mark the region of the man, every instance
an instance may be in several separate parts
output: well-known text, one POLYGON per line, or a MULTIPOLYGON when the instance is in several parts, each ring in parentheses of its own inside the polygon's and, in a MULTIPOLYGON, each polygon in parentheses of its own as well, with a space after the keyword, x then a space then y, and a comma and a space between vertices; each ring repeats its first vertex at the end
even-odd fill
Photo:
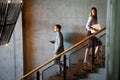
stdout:
MULTIPOLYGON (((56 56, 62 52, 64 51, 64 47, 63 36, 61 32, 61 25, 57 24, 54 26, 54 30, 56 33, 56 37, 55 41, 49 41, 54 44, 55 44, 55 49, 53 53, 56 55, 54 56, 56 56)), ((60 61, 60 58, 62 57, 60 57, 55 60, 55 64, 58 64, 60 66, 60 70, 61 72, 61 67, 63 67, 63 65, 60 61)))

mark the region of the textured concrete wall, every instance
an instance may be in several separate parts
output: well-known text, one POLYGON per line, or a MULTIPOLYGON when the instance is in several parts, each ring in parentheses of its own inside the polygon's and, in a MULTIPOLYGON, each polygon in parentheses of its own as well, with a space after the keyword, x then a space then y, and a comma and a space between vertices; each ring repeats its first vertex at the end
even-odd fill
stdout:
POLYGON ((24 60, 25 64, 24 65, 25 69, 25 73, 29 72, 29 71, 43 63, 53 57, 54 54, 52 53, 54 49, 54 45, 50 44, 49 41, 49 40, 53 40, 55 36, 53 29, 53 25, 57 24, 57 23, 62 25, 62 30, 64 37, 65 43, 65 49, 66 49, 77 42, 85 37, 86 32, 85 25, 87 21, 89 13, 90 8, 94 6, 97 7, 98 11, 98 18, 101 25, 105 26, 106 24, 106 8, 107 0, 24 0, 23 20, 24 24, 23 30, 24 34, 24 60))
MULTIPOLYGON (((19 80, 17 79, 23 75, 23 45, 22 30, 22 15, 20 14, 16 24, 11 38, 8 44, 6 45, 1 45, 0 48, 0 80, 19 80)), ((19 2, 20 4, 20 0, 9 0, 13 3, 17 3, 19 2)), ((6 0, 1 0, 4 1, 6 0)), ((0 7, 2 7, 1 5, 0 7)))
POLYGON ((9 43, 6 45, 4 45, 0 46, 0 80, 16 80, 23 75, 23 48, 22 33, 22 22, 21 22, 22 20, 21 15, 20 15, 16 25, 13 33, 9 43))

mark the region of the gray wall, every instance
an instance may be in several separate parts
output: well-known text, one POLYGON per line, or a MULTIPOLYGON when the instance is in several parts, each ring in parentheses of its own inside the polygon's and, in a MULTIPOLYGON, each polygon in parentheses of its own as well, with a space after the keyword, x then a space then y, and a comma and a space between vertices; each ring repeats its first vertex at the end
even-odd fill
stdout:
MULTIPOLYGON (((97 7, 98 11, 99 22, 104 26, 106 25, 106 6, 107 0, 24 0, 23 20, 23 41, 22 38, 22 23, 21 21, 22 19, 20 14, 19 20, 18 20, 13 34, 9 44, 7 45, 9 46, 0 46, 0 80, 17 80, 23 73, 23 54, 24 54, 24 65, 25 73, 29 72, 29 71, 43 63, 53 57, 53 55, 52 53, 54 49, 54 45, 50 44, 49 41, 49 40, 53 40, 55 36, 53 29, 53 25, 54 25, 57 23, 61 24, 63 26, 62 31, 64 36, 65 44, 65 49, 66 49, 77 42, 85 37, 86 31, 85 27, 84 27, 87 21, 88 16, 90 8, 94 6, 97 7), (24 53, 23 53, 23 49, 24 49, 24 53), (24 42, 24 46, 23 44, 24 42)), ((17 2, 20 0, 12 0, 17 2)))
POLYGON ((24 36, 24 63, 25 73, 29 72, 29 71, 43 63, 53 57, 54 54, 52 53, 54 49, 54 45, 50 44, 49 41, 54 39, 55 35, 53 29, 53 25, 57 24, 57 23, 62 25, 62 30, 64 37, 65 43, 65 49, 76 43, 80 40, 84 38, 86 33, 85 25, 87 21, 89 13, 90 8, 94 6, 97 7, 98 11, 98 19, 102 26, 105 26, 106 24, 106 12, 107 0, 24 0, 23 20, 24 24, 23 30, 24 36))
POLYGON ((22 32, 22 22, 21 22, 22 20, 21 15, 20 15, 16 25, 13 33, 9 43, 6 45, 4 45, 0 46, 0 80, 16 80, 23 75, 23 47, 22 32))
MULTIPOLYGON (((6 45, 0 45, 0 80, 16 80, 23 75, 23 39, 22 34, 23 36, 22 31, 22 15, 20 14, 16 24, 11 38, 9 43, 6 45)), ((20 3, 20 0, 11 0, 12 3, 20 3)), ((1 2, 6 0, 4 0, 0 1, 1 2)))

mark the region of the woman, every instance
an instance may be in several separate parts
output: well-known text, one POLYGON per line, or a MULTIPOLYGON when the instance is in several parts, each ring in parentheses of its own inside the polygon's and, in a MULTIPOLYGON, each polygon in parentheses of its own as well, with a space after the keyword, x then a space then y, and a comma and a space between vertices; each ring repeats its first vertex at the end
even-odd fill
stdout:
MULTIPOLYGON (((94 7, 92 7, 90 11, 90 15, 87 22, 86 27, 86 28, 88 31, 87 36, 88 36, 97 31, 99 31, 99 29, 95 28, 94 29, 94 25, 98 24, 97 19, 97 9, 94 7)), ((97 54, 99 49, 102 44, 102 43, 98 38, 94 37, 90 38, 88 41, 88 47, 87 47, 85 52, 84 63, 87 63, 87 58, 90 48, 91 48, 93 43, 92 42, 93 38, 94 38, 95 44, 95 55, 97 58, 97 54)))

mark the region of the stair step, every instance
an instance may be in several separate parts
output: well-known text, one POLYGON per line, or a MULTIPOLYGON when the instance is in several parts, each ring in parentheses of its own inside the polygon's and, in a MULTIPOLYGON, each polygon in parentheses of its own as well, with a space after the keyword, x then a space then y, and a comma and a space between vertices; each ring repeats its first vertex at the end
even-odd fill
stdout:
POLYGON ((89 73, 87 77, 88 78, 80 79, 78 80, 105 80, 105 68, 98 68, 98 72, 96 73, 89 73))
POLYGON ((78 79, 81 80, 91 80, 89 79, 78 79))
POLYGON ((89 74, 88 78, 91 80, 105 80, 105 75, 99 74, 89 74))
POLYGON ((105 68, 99 68, 98 71, 99 74, 101 74, 105 75, 105 68))

